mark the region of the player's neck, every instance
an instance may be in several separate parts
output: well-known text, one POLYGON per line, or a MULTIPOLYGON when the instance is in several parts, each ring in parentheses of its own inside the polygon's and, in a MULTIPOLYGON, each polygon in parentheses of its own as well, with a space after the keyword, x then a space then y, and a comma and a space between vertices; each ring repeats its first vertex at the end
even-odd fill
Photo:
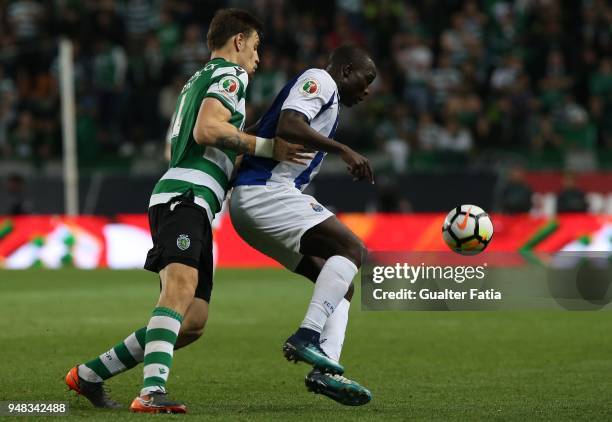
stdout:
POLYGON ((229 62, 238 64, 238 53, 230 48, 223 48, 221 49, 215 50, 211 52, 211 60, 221 58, 229 62))
POLYGON ((342 81, 341 74, 341 70, 335 68, 330 65, 331 66, 327 66, 326 71, 332 78, 336 84, 340 93, 341 96, 342 94, 341 90, 342 91, 344 91, 344 85, 342 81))

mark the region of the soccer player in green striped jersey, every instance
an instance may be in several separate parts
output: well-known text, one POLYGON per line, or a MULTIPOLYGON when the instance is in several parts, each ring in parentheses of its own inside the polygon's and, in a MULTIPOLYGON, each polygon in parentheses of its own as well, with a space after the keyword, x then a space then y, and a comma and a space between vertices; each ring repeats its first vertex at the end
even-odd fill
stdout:
POLYGON ((109 398, 103 388, 104 380, 144 362, 144 380, 140 394, 131 402, 130 411, 146 413, 186 413, 186 405, 167 399, 166 384, 172 363, 174 350, 191 343, 201 336, 207 317, 212 288, 212 237, 211 222, 223 203, 237 155, 243 153, 298 163, 308 156, 302 146, 289 144, 280 139, 259 138, 243 131, 245 119, 245 94, 249 75, 256 70, 259 59, 257 51, 262 27, 260 22, 247 12, 236 9, 224 9, 217 12, 210 25, 207 40, 212 59, 188 80, 180 94, 170 131, 171 149, 170 166, 155 186, 149 202, 149 222, 154 245, 147 255, 145 268, 160 274, 161 290, 159 300, 146 327, 137 330, 120 343, 93 359, 71 369, 65 378, 69 388, 86 397, 97 407, 115 408, 121 406, 109 398))

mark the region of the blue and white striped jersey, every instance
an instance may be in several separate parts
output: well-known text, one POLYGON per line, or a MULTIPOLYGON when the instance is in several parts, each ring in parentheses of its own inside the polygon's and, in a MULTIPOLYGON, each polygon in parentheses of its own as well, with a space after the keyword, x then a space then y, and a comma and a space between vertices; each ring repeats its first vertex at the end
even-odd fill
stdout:
MULTIPOLYGON (((257 132, 257 136, 268 138, 274 138, 281 111, 289 109, 297 111, 305 115, 308 119, 310 126, 321 134, 330 138, 334 137, 338 125, 339 109, 337 86, 332 77, 323 69, 309 69, 288 82, 276 97, 274 102, 261 119, 257 132)), ((267 158, 245 155, 233 186, 251 185, 286 184, 294 186, 303 191, 319 170, 326 152, 315 152, 306 166, 287 162, 281 162, 267 158)))

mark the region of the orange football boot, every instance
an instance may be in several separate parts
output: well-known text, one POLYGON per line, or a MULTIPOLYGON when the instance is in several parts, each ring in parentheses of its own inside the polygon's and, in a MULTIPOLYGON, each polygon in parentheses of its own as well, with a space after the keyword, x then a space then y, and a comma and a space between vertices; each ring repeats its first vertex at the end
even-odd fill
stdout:
POLYGON ((96 383, 87 381, 82 378, 78 375, 78 365, 69 370, 65 378, 65 382, 69 389, 75 391, 78 395, 82 395, 90 401, 94 407, 101 408, 117 409, 122 407, 120 404, 112 400, 108 395, 103 382, 96 383))
POLYGON ((171 401, 167 399, 167 393, 156 391, 148 394, 136 397, 132 402, 130 406, 130 411, 138 413, 186 413, 187 409, 185 405, 180 403, 171 401))

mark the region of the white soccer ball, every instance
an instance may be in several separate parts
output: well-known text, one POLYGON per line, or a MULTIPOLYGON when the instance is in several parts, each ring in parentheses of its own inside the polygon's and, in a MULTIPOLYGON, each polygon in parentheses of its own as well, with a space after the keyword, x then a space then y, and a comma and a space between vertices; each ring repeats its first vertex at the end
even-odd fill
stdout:
POLYGON ((442 229, 442 235, 445 242, 453 251, 463 255, 475 255, 483 251, 489 244, 493 235, 493 224, 490 218, 486 212, 478 206, 466 204, 457 207, 449 212, 445 219, 442 229))

